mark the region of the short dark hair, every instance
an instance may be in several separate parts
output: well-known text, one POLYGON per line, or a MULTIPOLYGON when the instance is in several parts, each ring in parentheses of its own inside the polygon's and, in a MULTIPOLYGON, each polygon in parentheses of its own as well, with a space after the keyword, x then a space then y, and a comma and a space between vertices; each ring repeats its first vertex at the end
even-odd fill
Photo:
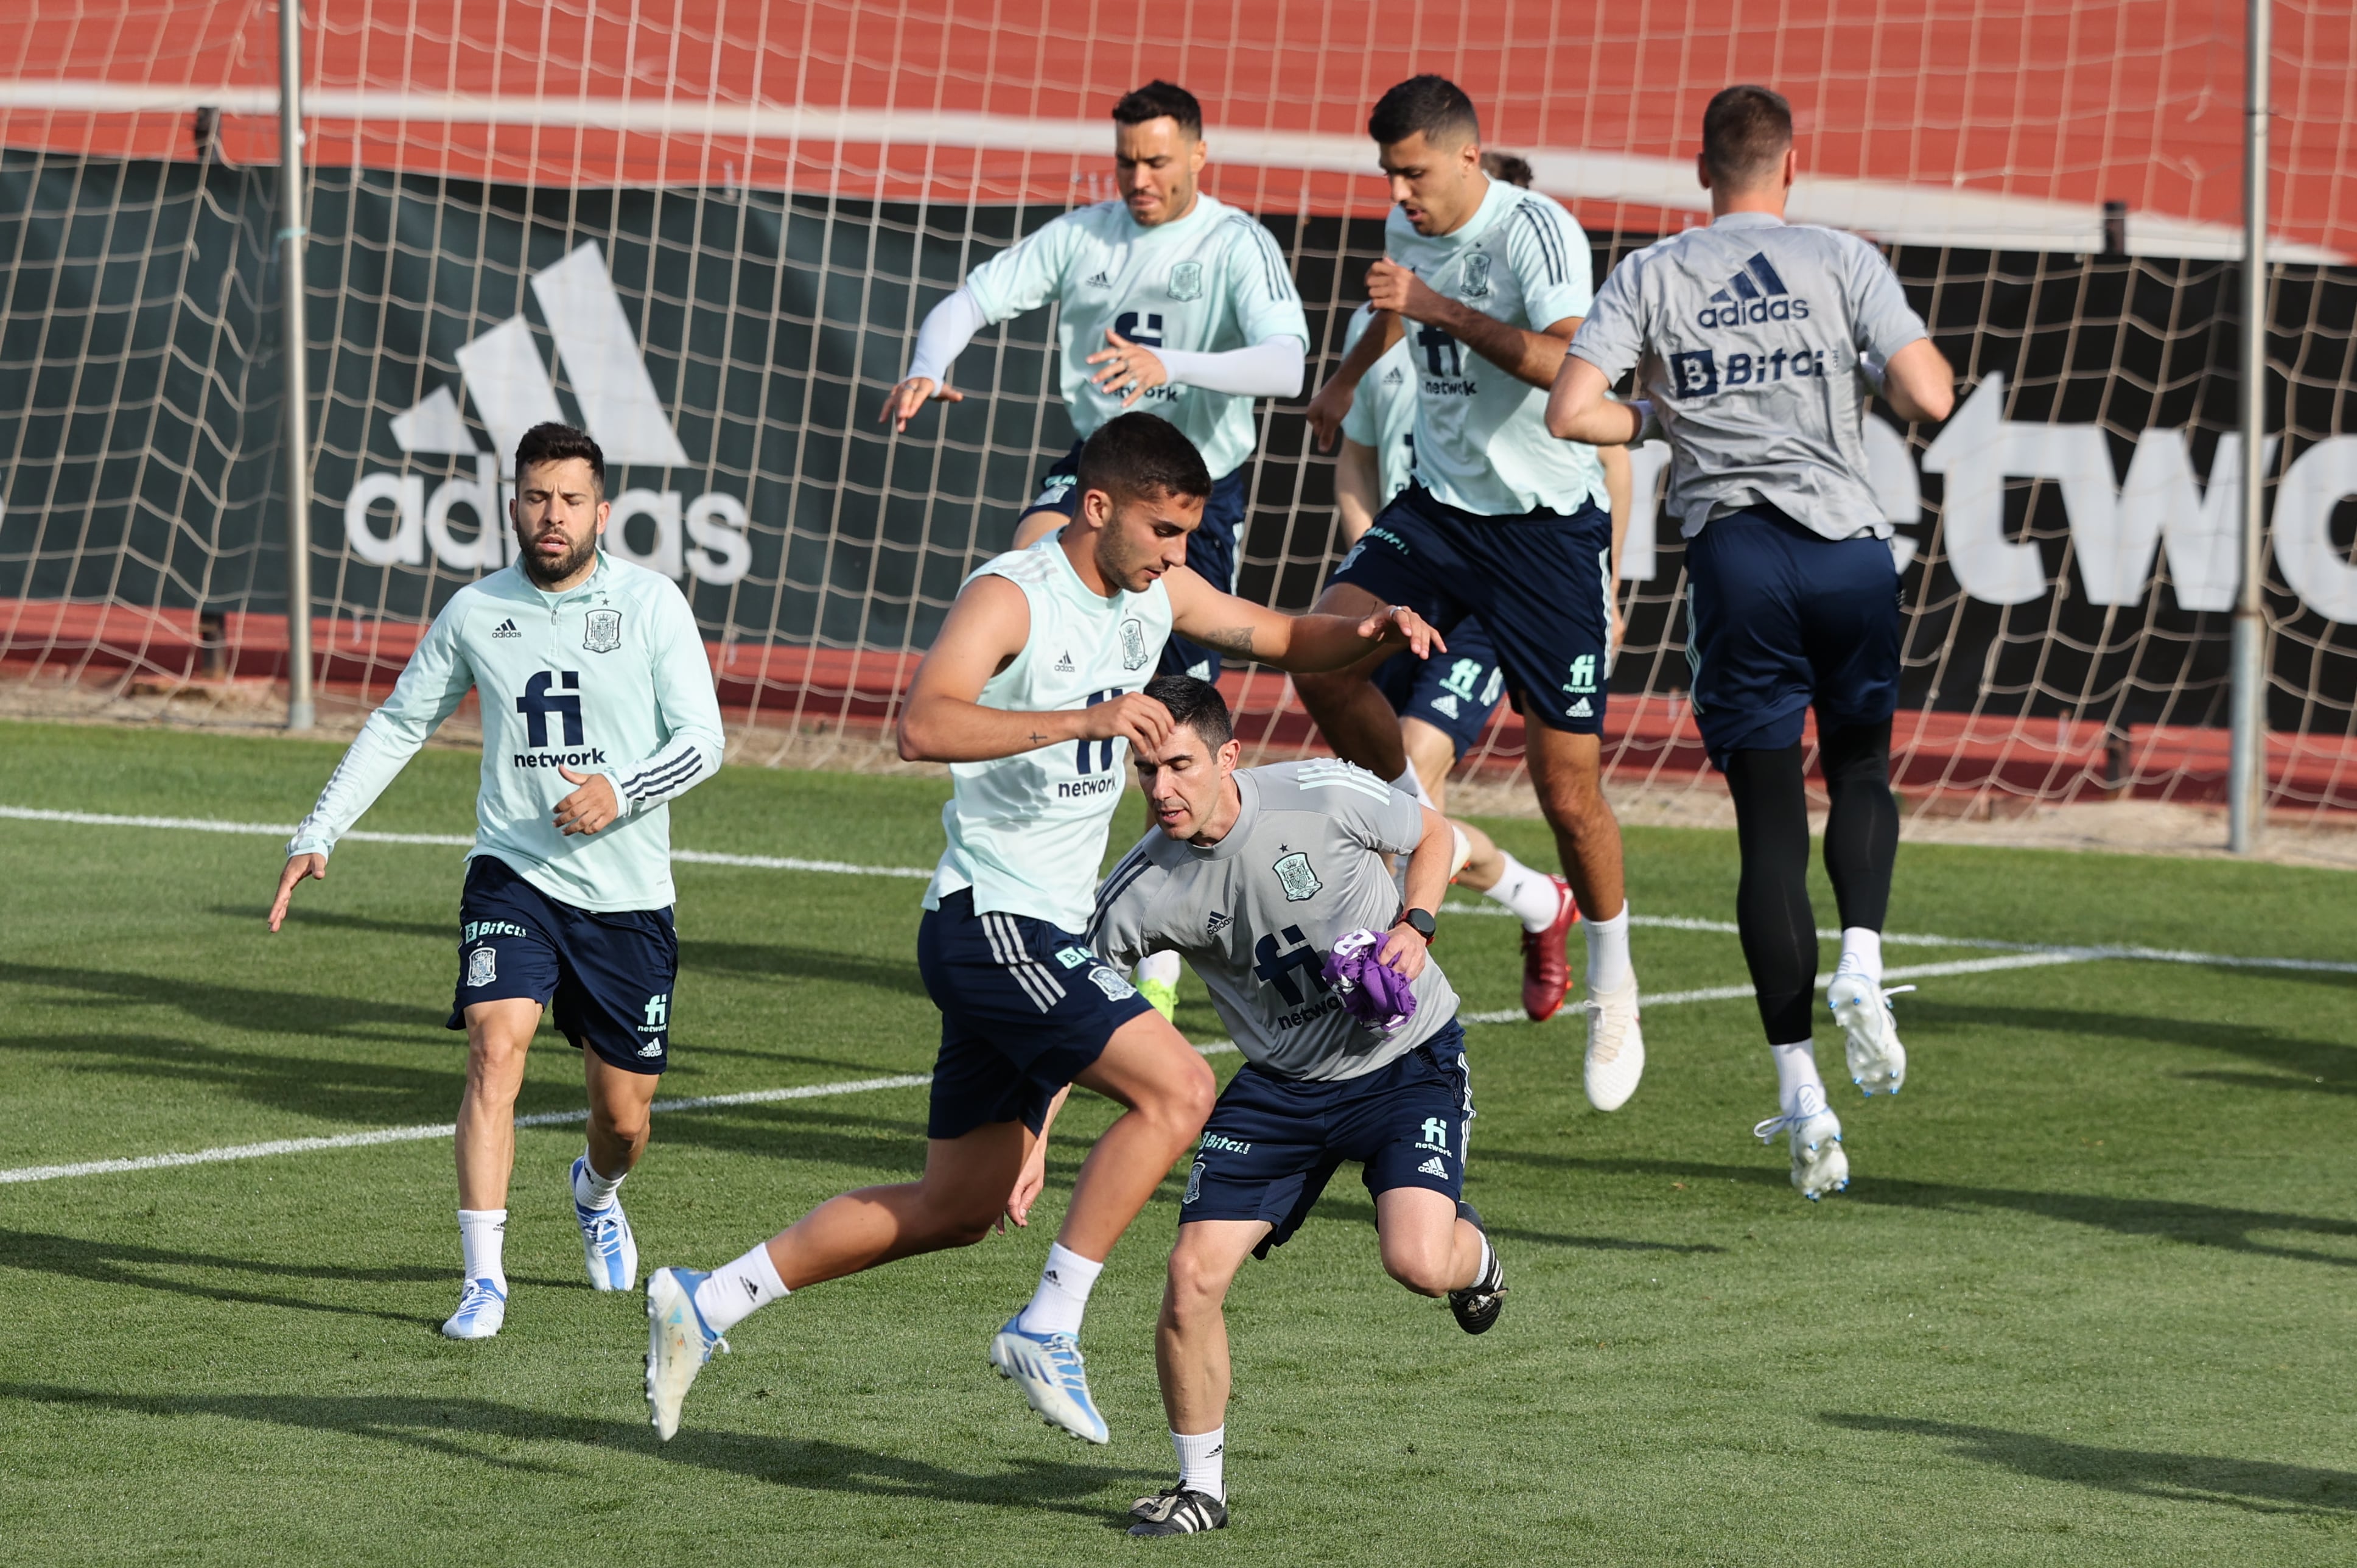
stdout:
POLYGON ((1164 705, 1176 724, 1191 726, 1214 754, 1233 736, 1232 715, 1216 684, 1188 675, 1160 675, 1146 683, 1142 693, 1164 705))
POLYGON ((1114 105, 1111 115, 1117 125, 1139 125, 1165 116, 1173 119, 1180 132, 1191 139, 1201 140, 1203 122, 1200 106, 1196 97, 1180 86, 1157 79, 1123 96, 1114 105))
POLYGON ((1792 140, 1793 124, 1790 102, 1779 93, 1758 85, 1734 85, 1716 93, 1706 109, 1703 124, 1703 157, 1714 181, 1739 188, 1772 178, 1792 140))
POLYGON ((1098 489, 1116 498, 1141 498, 1156 492, 1208 499, 1212 481, 1199 449, 1176 425, 1154 414, 1135 411, 1114 417, 1086 439, 1077 462, 1076 490, 1098 489))
POLYGON ((601 447, 586 432, 560 423, 545 422, 529 428, 520 439, 516 454, 516 473, 520 478, 531 465, 577 459, 587 460, 591 469, 598 496, 602 499, 604 492, 605 464, 601 447))
POLYGON ((1486 149, 1480 156, 1484 173, 1491 178, 1502 181, 1520 188, 1529 188, 1534 185, 1535 176, 1534 166, 1524 158, 1516 155, 1486 149))
POLYGON ((1480 134, 1478 116, 1471 100, 1458 85, 1437 74, 1415 76, 1389 89, 1377 102, 1368 120, 1368 133, 1377 144, 1389 146, 1420 132, 1429 143, 1437 144, 1449 139, 1478 141, 1480 134))

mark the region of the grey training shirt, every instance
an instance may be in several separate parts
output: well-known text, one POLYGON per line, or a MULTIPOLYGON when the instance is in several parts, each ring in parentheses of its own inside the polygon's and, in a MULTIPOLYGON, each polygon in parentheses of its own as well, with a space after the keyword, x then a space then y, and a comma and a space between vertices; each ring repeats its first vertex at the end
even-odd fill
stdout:
POLYGON ((1321 975, 1336 940, 1360 929, 1386 931, 1400 916, 1400 899, 1386 856, 1411 852, 1424 833, 1420 806, 1372 774, 1336 759, 1314 759, 1241 770, 1233 776, 1243 803, 1233 828, 1216 844, 1199 847, 1153 830, 1122 860, 1100 887, 1089 939, 1106 962, 1124 966, 1155 951, 1176 950, 1192 963, 1245 1058, 1269 1071, 1297 1079, 1343 1080, 1372 1073, 1424 1043, 1454 1018, 1458 1000, 1437 963, 1428 961, 1413 987, 1418 1006, 1410 1021, 1387 1036, 1346 1014, 1321 975))
POLYGON ((1737 212, 1657 242, 1625 258, 1610 274, 1568 349, 1616 382, 1633 367, 1673 448, 1667 507, 1690 539, 1712 518, 1765 501, 1826 538, 1891 534, 1868 484, 1861 400, 1871 385, 1860 372, 1861 355, 1882 361, 1927 333, 1881 254, 1855 235, 1813 226, 1788 225, 1770 213, 1737 212))

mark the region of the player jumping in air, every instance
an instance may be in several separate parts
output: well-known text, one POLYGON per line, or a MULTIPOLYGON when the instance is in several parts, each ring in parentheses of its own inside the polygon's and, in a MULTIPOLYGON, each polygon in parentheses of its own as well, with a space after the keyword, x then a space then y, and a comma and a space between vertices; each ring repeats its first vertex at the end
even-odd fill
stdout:
POLYGON ((718 769, 725 742, 711 671, 688 602, 670 580, 599 551, 609 511, 598 445, 572 428, 547 423, 526 431, 517 449, 513 564, 458 590, 435 619, 387 701, 371 714, 292 840, 268 925, 277 931, 299 881, 326 876, 330 851, 468 693, 479 691, 484 736, 478 822, 459 910, 458 979, 448 1027, 468 1032, 468 1061, 455 1134, 464 1275, 458 1307, 441 1330, 454 1339, 487 1339, 500 1331, 509 1291, 501 1254, 514 1147, 513 1106, 544 1006, 583 1058, 589 1112, 587 1149, 572 1165, 570 1189, 594 1290, 628 1291, 637 1283, 637 1249, 617 1190, 647 1147, 650 1107, 668 1058, 676 961, 667 803, 718 769))
MULTIPOLYGON (((1377 669, 1372 680, 1399 717, 1403 746, 1411 772, 1400 781, 1426 804, 1445 812, 1448 776, 1460 758, 1478 743, 1502 693, 1505 675, 1478 619, 1469 616, 1450 630, 1448 653, 1427 660, 1396 654, 1377 669)), ((1415 366, 1405 335, 1361 380, 1343 429, 1335 470, 1338 533, 1343 548, 1357 544, 1381 510, 1414 482, 1415 366)), ((1518 917, 1523 928, 1523 1004, 1529 1017, 1544 1021, 1561 1008, 1568 979, 1567 934, 1579 911, 1565 879, 1524 865, 1471 822, 1451 819, 1458 836, 1458 882, 1480 892, 1518 917)), ((1614 516, 1626 516, 1631 474, 1625 447, 1598 447, 1614 516)), ((1526 189, 1534 177, 1528 162, 1511 155, 1485 149, 1481 164, 1488 177, 1526 189)), ((1345 355, 1374 318, 1372 306, 1361 306, 1346 327, 1345 355)))
POLYGON ((1113 1246, 1204 1122, 1215 1082, 1201 1057, 1089 946, 1083 932, 1129 746, 1157 752, 1171 733, 1170 714, 1141 691, 1173 628, 1208 646, 1295 671, 1340 668, 1379 648, 1440 646, 1415 612, 1379 606, 1363 616, 1288 618, 1233 598, 1182 564, 1213 483, 1199 453, 1176 426, 1140 412, 1109 420, 1082 446, 1076 519, 1054 537, 989 561, 966 582, 913 682, 899 735, 903 757, 952 763, 954 794, 943 811, 948 844, 928 892, 917 942, 920 972, 943 1018, 921 1178, 841 1195, 711 1274, 669 1267, 650 1274, 648 1391, 653 1423, 665 1440, 676 1431, 683 1398, 725 1332, 756 1308, 808 1286, 908 1256, 979 1241, 1004 1215, 1021 1225, 1044 1180, 1046 1131, 1070 1084, 1078 1081, 1125 1108, 1087 1155, 1033 1300, 993 1337, 989 1358, 1050 1424, 1098 1444, 1110 1434, 1090 1395, 1076 1339, 1087 1297, 1113 1246))
POLYGON ((1455 854, 1451 826, 1437 812, 1348 762, 1312 759, 1239 771, 1228 710, 1213 685, 1166 676, 1146 686, 1176 721, 1158 746, 1139 747, 1136 763, 1158 824, 1102 884, 1089 938, 1115 964, 1153 950, 1180 950, 1207 983, 1222 1020, 1248 1058, 1213 1108, 1187 1180, 1157 1334, 1157 1366, 1180 1473, 1174 1486, 1135 1505, 1132 1535, 1172 1535, 1225 1527, 1224 1425, 1231 1376, 1222 1302, 1247 1254, 1264 1259, 1296 1232, 1342 1162, 1361 1162, 1385 1270, 1412 1292, 1447 1298, 1466 1333, 1486 1332, 1502 1308, 1503 1273, 1473 1208, 1460 1200, 1471 1102, 1455 992, 1426 951, 1455 854), (1392 996, 1361 982, 1370 962, 1389 966, 1392 996), (1391 856, 1408 854, 1405 904, 1392 876, 1391 856))
MULTIPOLYGON (((1633 1093, 1643 1070, 1643 1048, 1617 822, 1600 789, 1601 734, 1611 650, 1614 564, 1625 516, 1609 513, 1606 478, 1594 447, 1553 438, 1544 425, 1544 392, 1591 298, 1589 249, 1580 227, 1557 202, 1484 176, 1474 106, 1457 86, 1434 75, 1397 84, 1378 101, 1368 124, 1397 204, 1386 226, 1386 255, 1367 274, 1375 319, 1308 410, 1321 442, 1330 447, 1365 373, 1405 336, 1415 390, 1414 485, 1389 504, 1333 574, 1318 607, 1344 615, 1381 602, 1410 605, 1446 632, 1469 616, 1480 619, 1526 726, 1530 774, 1587 933, 1586 1092, 1598 1109, 1616 1110, 1633 1093)), ((1296 682, 1303 700, 1338 753, 1395 781, 1408 774, 1398 717, 1369 678, 1373 661, 1339 675, 1296 682)))
MULTIPOLYGON (((1123 97, 1113 108, 1116 199, 1060 216, 976 269, 923 322, 906 378, 888 396, 882 416, 902 428, 928 399, 962 400, 947 381, 952 363, 978 330, 1052 302, 1057 307, 1061 393, 1079 441, 1042 478, 1042 489, 1018 521, 1013 548, 1022 549, 1076 515, 1079 444, 1113 415, 1137 406, 1172 422, 1197 445, 1214 479, 1200 525, 1189 539, 1187 565, 1208 584, 1232 593, 1249 491, 1244 467, 1255 445, 1254 398, 1299 394, 1309 333, 1301 304, 1275 241, 1254 218, 1198 189, 1208 155, 1200 104, 1185 89, 1157 80, 1123 97)), ((1222 651, 1178 635, 1162 650, 1159 671, 1218 679, 1222 651)), ((1158 959, 1139 971, 1138 985, 1168 1017, 1175 1005, 1176 960, 1158 959)))
POLYGON ((1793 1184, 1811 1199, 1846 1185, 1848 1162, 1813 1057, 1812 1020, 1819 950, 1806 879, 1809 843, 1802 744, 1803 714, 1815 708, 1820 766, 1831 800, 1824 854, 1843 924, 1841 957, 1828 993, 1854 1080, 1867 1091, 1900 1089, 1907 1063, 1881 984, 1881 940, 1899 837, 1888 764, 1900 658, 1900 585, 1868 476, 1862 398, 1876 391, 1906 420, 1939 422, 1953 409, 1953 376, 1882 256, 1857 237, 1781 219, 1795 167, 1790 105, 1776 92, 1738 85, 1719 92, 1706 109, 1698 170, 1715 220, 1631 254, 1609 276, 1565 359, 1549 403, 1549 428, 1571 440, 1629 442, 1654 417, 1673 451, 1667 508, 1681 518, 1689 580, 1694 710, 1713 764, 1725 774, 1737 812, 1740 865, 1738 924, 1778 1076, 1781 1112, 1756 1129, 1763 1140, 1788 1133, 1793 1184), (1614 403, 1608 387, 1635 368, 1642 401, 1614 403))

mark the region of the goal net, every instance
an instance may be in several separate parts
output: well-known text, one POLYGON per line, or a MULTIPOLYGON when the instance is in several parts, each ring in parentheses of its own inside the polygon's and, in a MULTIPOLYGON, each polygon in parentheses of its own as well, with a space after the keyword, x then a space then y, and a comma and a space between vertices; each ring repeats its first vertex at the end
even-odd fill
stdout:
MULTIPOLYGON (((1004 545, 1041 471, 1070 445, 1043 311, 985 332, 955 368, 964 397, 893 435, 876 417, 924 315, 972 266, 1065 210, 1111 195, 1110 102, 1154 76, 1182 81, 1206 103, 1211 193, 1262 218, 1289 256, 1314 334, 1312 385, 1335 360, 1387 207, 1362 124, 1382 88, 1420 70, 1448 73, 1475 97, 1490 145, 1520 153, 1588 231, 1598 276, 1631 248, 1706 217, 1691 164, 1702 104, 1729 81, 1762 81, 1794 101, 1804 174, 1792 215, 1877 238, 1967 385, 1945 427, 1913 429, 1870 412, 1874 476, 1905 572, 1907 645, 1895 767, 1912 811, 1979 815, 2121 798, 2222 800, 2238 472, 2255 459, 2269 481, 2268 803, 2282 822, 2357 810, 2357 186, 2349 179, 2357 88, 2344 10, 2278 5, 2269 354, 2274 433, 2255 458, 2237 439, 2240 11, 2190 0, 1975 0, 1900 14, 1809 1, 1636 4, 1590 12, 1431 5, 1094 8, 915 0, 689 0, 653 9, 589 0, 478 7, 345 0, 306 19, 314 639, 325 711, 350 717, 383 695, 429 616, 460 585, 504 563, 505 452, 539 418, 582 423, 609 453, 616 552, 679 580, 703 625, 737 739, 756 756, 870 750, 963 575, 1004 545)), ((0 249, 0 690, 27 712, 73 695, 194 722, 266 723, 286 672, 274 5, 29 0, 1 19, 0 249)), ((1685 701, 1682 550, 1654 511, 1661 452, 1641 452, 1607 750, 1617 785, 1712 794, 1685 701)), ((1290 610, 1313 600, 1335 555, 1330 459, 1309 445, 1298 399, 1263 403, 1241 591, 1290 610)), ((1316 744, 1281 675, 1247 670, 1228 682, 1256 746, 1316 744)), ((1511 779, 1523 731, 1502 713, 1465 768, 1511 779)))

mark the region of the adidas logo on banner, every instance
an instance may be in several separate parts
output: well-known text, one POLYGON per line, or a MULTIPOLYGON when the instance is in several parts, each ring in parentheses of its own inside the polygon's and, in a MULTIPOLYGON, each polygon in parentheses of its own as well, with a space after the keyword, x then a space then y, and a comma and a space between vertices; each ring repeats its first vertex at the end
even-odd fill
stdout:
MULTIPOLYGON (((382 472, 364 473, 344 502, 346 540, 354 556, 374 566, 423 566, 428 546, 441 565, 456 571, 495 570, 509 561, 508 504, 513 498, 513 453, 523 432, 542 422, 570 423, 526 318, 519 313, 457 349, 461 381, 494 450, 479 446, 451 387, 440 386, 391 422, 392 434, 404 454, 472 456, 476 475, 445 480, 427 496, 424 476, 382 472), (369 509, 381 501, 394 507, 393 531, 380 533, 369 509), (454 509, 471 515, 475 535, 462 539, 450 529, 454 509)), ((587 242, 531 278, 531 291, 544 318, 579 410, 579 424, 598 443, 610 467, 693 467, 661 401, 597 247, 587 242)), ((612 554, 670 576, 726 585, 741 580, 752 565, 745 504, 723 491, 704 494, 684 504, 679 490, 630 489, 615 495, 604 547, 612 554)))
POLYGON ((1696 317, 1698 325, 1708 328, 1808 318, 1807 302, 1794 298, 1763 252, 1757 252, 1714 294, 1696 317))
POLYGON ((1419 1173, 1442 1178, 1446 1178, 1449 1173, 1444 1161, 1437 1155, 1428 1159, 1417 1167, 1419 1173))
POLYGON ((521 638, 521 632, 511 618, 504 621, 491 632, 491 637, 496 639, 521 638))

